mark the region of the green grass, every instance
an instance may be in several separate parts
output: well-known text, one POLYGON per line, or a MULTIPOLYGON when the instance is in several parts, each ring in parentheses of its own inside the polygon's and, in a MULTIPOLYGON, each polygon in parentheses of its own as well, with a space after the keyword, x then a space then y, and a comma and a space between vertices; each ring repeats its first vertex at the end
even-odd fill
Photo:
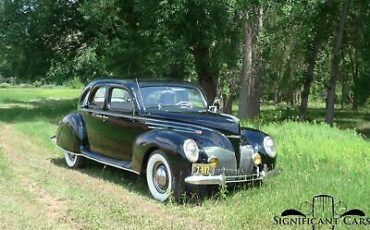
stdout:
MULTIPOLYGON (((67 113, 75 109, 80 90, 56 89, 13 89, 0 89, 0 195, 0 227, 9 229, 38 228, 64 229, 69 228, 97 229, 106 228, 154 229, 161 228, 188 229, 196 227, 204 229, 266 229, 285 228, 273 225, 273 217, 289 207, 299 209, 302 202, 312 199, 313 195, 324 194, 332 195, 337 199, 345 202, 349 208, 359 208, 370 214, 370 142, 352 130, 333 128, 321 123, 273 122, 259 123, 260 128, 273 136, 278 145, 278 167, 282 170, 279 175, 269 178, 262 187, 252 187, 228 192, 224 199, 217 196, 208 198, 199 205, 192 203, 177 204, 173 203, 160 204, 151 198, 146 186, 145 178, 137 176, 92 162, 84 169, 72 170, 66 168, 62 153, 50 142, 49 137, 55 133, 58 121, 67 113)), ((362 110, 359 114, 344 110, 343 118, 366 121, 368 112, 362 110)), ((313 110, 318 118, 322 115, 320 111, 313 110)), ((289 229, 296 229, 295 225, 289 229)))
MULTIPOLYGON (((351 109, 346 107, 342 109, 340 106, 336 106, 334 112, 334 125, 342 129, 354 129, 360 134, 366 137, 370 138, 370 108, 362 108, 355 111, 351 109)), ((275 105, 268 103, 261 105, 261 112, 257 121, 250 122, 257 126, 263 124, 267 124, 273 122, 295 121, 298 120, 299 114, 299 106, 288 106, 283 104, 275 105)), ((320 123, 325 121, 325 117, 326 113, 324 103, 313 102, 309 104, 310 106, 307 111, 306 120, 312 123, 320 123)), ((233 114, 236 115, 238 110, 238 105, 236 100, 233 105, 233 114)))

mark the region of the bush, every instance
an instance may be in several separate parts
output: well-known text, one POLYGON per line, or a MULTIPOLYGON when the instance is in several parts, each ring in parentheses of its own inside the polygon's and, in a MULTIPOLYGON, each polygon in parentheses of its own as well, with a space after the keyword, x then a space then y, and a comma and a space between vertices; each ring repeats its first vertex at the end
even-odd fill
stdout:
POLYGON ((63 84, 65 86, 69 88, 78 89, 80 89, 84 87, 84 85, 78 77, 74 77, 74 78, 69 80, 63 84))
POLYGON ((16 87, 23 88, 29 88, 34 86, 30 85, 22 83, 23 84, 20 84, 16 87))
POLYGON ((0 88, 8 88, 12 87, 12 85, 8 83, 4 82, 2 83, 0 83, 0 88))
POLYGON ((41 87, 43 84, 41 81, 37 80, 33 82, 32 85, 37 88, 41 87))

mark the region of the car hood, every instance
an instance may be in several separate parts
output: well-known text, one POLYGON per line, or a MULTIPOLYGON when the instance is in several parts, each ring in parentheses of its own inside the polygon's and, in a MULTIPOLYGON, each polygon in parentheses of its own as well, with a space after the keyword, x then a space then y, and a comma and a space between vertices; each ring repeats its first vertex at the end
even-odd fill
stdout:
POLYGON ((151 111, 146 114, 147 117, 167 120, 172 121, 188 123, 198 125, 209 128, 218 130, 226 135, 234 134, 239 134, 240 130, 239 119, 231 115, 215 113, 207 111, 201 112, 187 112, 157 111, 151 111))

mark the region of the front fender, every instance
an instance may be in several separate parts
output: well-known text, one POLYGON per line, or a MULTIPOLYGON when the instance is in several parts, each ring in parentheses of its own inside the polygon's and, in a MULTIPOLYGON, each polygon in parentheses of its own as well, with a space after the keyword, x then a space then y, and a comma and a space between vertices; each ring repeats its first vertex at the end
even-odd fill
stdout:
POLYGON ((261 131, 255 129, 249 128, 245 128, 241 129, 241 135, 245 140, 245 141, 253 147, 253 149, 258 151, 261 155, 263 162, 266 162, 269 169, 275 168, 274 167, 276 163, 276 155, 273 159, 267 154, 265 149, 263 145, 263 141, 265 137, 269 136, 269 135, 261 131))
POLYGON ((85 126, 82 116, 76 112, 72 112, 64 117, 62 121, 59 124, 56 137, 56 144, 63 149, 67 151, 78 153, 80 152, 80 147, 87 142, 85 126))
POLYGON ((133 147, 133 154, 131 168, 136 171, 141 173, 145 173, 146 168, 146 164, 150 155, 153 151, 158 149, 165 153, 168 160, 173 173, 174 181, 175 193, 174 196, 179 197, 181 193, 185 188, 185 178, 191 174, 191 164, 186 157, 183 148, 183 144, 185 140, 190 138, 182 133, 174 131, 169 130, 157 129, 145 133, 139 136, 136 140, 133 147))
POLYGON ((177 132, 168 130, 152 130, 141 135, 137 138, 134 144, 133 149, 133 153, 131 169, 139 172, 143 172, 146 166, 146 162, 151 152, 155 150, 155 149, 159 149, 165 153, 169 161, 175 174, 184 173, 190 173, 191 163, 187 159, 184 152, 182 147, 184 142, 188 137, 177 132))

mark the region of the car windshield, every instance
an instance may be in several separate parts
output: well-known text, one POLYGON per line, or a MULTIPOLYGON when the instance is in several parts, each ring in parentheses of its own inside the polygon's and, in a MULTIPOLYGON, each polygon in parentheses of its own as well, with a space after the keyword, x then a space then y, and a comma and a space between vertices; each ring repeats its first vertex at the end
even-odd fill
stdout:
POLYGON ((199 89, 195 88, 188 87, 182 86, 152 86, 150 87, 141 87, 141 92, 142 100, 144 104, 145 108, 155 108, 161 110, 202 110, 207 109, 207 104, 205 99, 203 95, 199 89))

